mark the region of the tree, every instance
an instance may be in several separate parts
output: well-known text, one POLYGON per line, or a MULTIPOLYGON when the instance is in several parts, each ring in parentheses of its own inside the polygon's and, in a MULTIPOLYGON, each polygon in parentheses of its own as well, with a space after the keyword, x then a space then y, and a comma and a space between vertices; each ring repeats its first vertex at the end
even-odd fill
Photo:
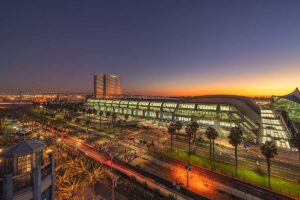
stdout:
POLYGON ((216 130, 212 127, 209 127, 207 128, 205 133, 207 138, 209 139, 210 147, 210 163, 211 165, 212 156, 214 159, 214 141, 218 136, 218 134, 216 130))
POLYGON ((171 142, 170 148, 171 150, 171 154, 172 156, 173 144, 173 136, 176 131, 176 127, 174 123, 173 122, 169 124, 168 129, 168 133, 169 133, 171 137, 170 136, 171 142))
POLYGON ((99 126, 100 130, 102 126, 102 117, 104 113, 101 109, 99 112, 99 126))
POLYGON ((176 121, 175 124, 176 129, 178 134, 179 134, 179 132, 182 128, 182 122, 180 121, 176 121))
POLYGON ((146 191, 148 187, 147 184, 146 180, 145 182, 142 183, 143 194, 144 198, 146 195, 146 191))
POLYGON ((108 133, 109 124, 108 120, 109 122, 109 119, 110 115, 111 117, 111 112, 110 111, 106 111, 105 116, 106 114, 107 122, 107 131, 108 133))
POLYGON ((196 133, 199 127, 198 123, 194 122, 190 123, 189 123, 186 128, 186 130, 185 128, 186 134, 188 138, 188 160, 190 163, 190 156, 191 152, 190 148, 191 144, 189 143, 191 143, 191 139, 196 133))
POLYGON ((68 181, 63 183, 61 188, 61 192, 63 199, 74 199, 75 196, 77 191, 80 187, 80 178, 82 178, 78 175, 77 175, 70 177, 68 181))
POLYGON ((153 189, 153 195, 154 199, 159 199, 160 195, 160 190, 158 188, 154 188, 156 189, 153 189))
POLYGON ((294 147, 298 149, 299 157, 299 162, 300 160, 300 132, 299 132, 297 133, 296 133, 292 136, 291 143, 293 146, 294 147))
POLYGON ((115 122, 117 117, 117 113, 113 112, 111 117, 112 119, 113 129, 114 135, 115 133, 115 122))
POLYGON ((191 127, 192 125, 194 140, 194 153, 196 150, 196 140, 197 132, 199 128, 199 124, 196 122, 192 122, 191 127))
POLYGON ((236 173, 236 177, 237 175, 237 149, 238 145, 240 145, 242 141, 243 137, 243 132, 241 128, 237 127, 232 127, 234 128, 231 128, 229 136, 228 135, 229 143, 234 147, 235 151, 235 159, 236 173))
POLYGON ((97 162, 92 161, 91 160, 87 169, 87 179, 89 184, 91 185, 92 189, 92 199, 94 200, 95 198, 95 183, 102 180, 105 174, 104 173, 103 167, 98 164, 97 162))
POLYGON ((125 119, 125 121, 127 121, 129 117, 128 113, 127 115, 126 113, 124 117, 125 119))
POLYGON ((94 108, 92 111, 93 115, 95 116, 97 114, 97 110, 94 108))
POLYGON ((76 118, 75 121, 75 123, 78 127, 80 125, 81 121, 81 119, 80 118, 76 118))
POLYGON ((87 119, 85 122, 85 123, 87 130, 87 134, 89 134, 89 127, 91 124, 91 120, 87 119))
POLYGON ((86 112, 87 112, 89 118, 91 118, 91 114, 93 113, 93 109, 89 108, 86 112))
POLYGON ((277 149, 274 142, 272 141, 266 141, 265 144, 263 144, 260 148, 261 152, 264 156, 266 160, 267 164, 268 178, 268 184, 270 189, 271 189, 270 176, 271 160, 273 158, 277 155, 277 149))
POLYGON ((175 199, 174 195, 170 194, 166 197, 166 200, 175 200, 175 199))

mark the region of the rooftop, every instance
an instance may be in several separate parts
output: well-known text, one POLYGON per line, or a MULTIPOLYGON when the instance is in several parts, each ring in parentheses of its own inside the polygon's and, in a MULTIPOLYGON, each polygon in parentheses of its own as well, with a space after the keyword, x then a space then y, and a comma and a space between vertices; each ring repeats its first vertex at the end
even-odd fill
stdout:
POLYGON ((1 154, 2 156, 7 157, 17 157, 35 152, 43 149, 44 147, 44 142, 26 141, 27 140, 20 142, 4 150, 1 154))

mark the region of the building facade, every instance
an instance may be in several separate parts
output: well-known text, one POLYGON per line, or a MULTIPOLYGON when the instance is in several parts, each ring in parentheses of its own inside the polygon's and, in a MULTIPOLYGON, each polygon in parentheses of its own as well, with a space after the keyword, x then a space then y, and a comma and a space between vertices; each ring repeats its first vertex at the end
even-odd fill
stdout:
POLYGON ((260 109, 249 99, 244 97, 234 96, 219 95, 217 96, 206 96, 189 98, 159 99, 118 99, 120 100, 112 99, 88 99, 86 104, 90 107, 100 111, 115 113, 119 115, 127 115, 160 124, 167 123, 171 121, 181 121, 185 124, 195 120, 204 130, 207 126, 212 126, 216 128, 222 136, 227 136, 231 128, 235 126, 241 127, 247 134, 249 136, 254 138, 255 136, 254 130, 259 128, 260 122, 260 109))
POLYGON ((121 79, 120 76, 118 76, 110 74, 101 74, 99 73, 94 75, 94 97, 97 98, 108 98, 120 96, 122 95, 121 83, 121 79))
POLYGON ((43 148, 44 150, 44 142, 27 141, 23 141, 6 149, 0 154, 1 158, 0 167, 0 199, 7 200, 54 200, 55 194, 55 172, 54 159, 52 155, 46 155, 49 157, 45 159, 43 148))
POLYGON ((300 92, 298 88, 296 88, 292 93, 282 96, 274 96, 273 99, 274 102, 273 105, 276 110, 286 111, 288 114, 290 119, 296 122, 300 123, 300 92))

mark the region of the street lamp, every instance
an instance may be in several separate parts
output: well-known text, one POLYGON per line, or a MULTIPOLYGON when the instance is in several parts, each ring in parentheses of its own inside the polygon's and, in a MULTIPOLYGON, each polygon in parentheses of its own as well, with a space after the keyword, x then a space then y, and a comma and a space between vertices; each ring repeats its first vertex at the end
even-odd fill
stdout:
POLYGON ((175 183, 173 183, 173 184, 175 191, 175 199, 177 200, 177 194, 179 191, 182 184, 177 182, 177 178, 175 183))
POLYGON ((117 181, 118 183, 119 176, 118 176, 111 171, 109 174, 112 180, 112 200, 115 200, 115 188, 117 185, 117 181))
POLYGON ((192 167, 190 163, 188 163, 185 165, 187 180, 187 189, 189 186, 189 178, 188 174, 190 170, 191 172, 192 168, 192 167))

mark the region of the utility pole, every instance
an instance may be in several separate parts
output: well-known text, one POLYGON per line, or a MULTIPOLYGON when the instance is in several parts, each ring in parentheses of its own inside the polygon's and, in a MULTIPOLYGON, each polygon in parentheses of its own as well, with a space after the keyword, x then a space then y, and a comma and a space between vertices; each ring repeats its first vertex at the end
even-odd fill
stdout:
POLYGON ((189 171, 193 170, 192 169, 192 167, 190 163, 187 163, 185 166, 186 172, 187 182, 186 186, 187 184, 187 189, 189 186, 189 171))

